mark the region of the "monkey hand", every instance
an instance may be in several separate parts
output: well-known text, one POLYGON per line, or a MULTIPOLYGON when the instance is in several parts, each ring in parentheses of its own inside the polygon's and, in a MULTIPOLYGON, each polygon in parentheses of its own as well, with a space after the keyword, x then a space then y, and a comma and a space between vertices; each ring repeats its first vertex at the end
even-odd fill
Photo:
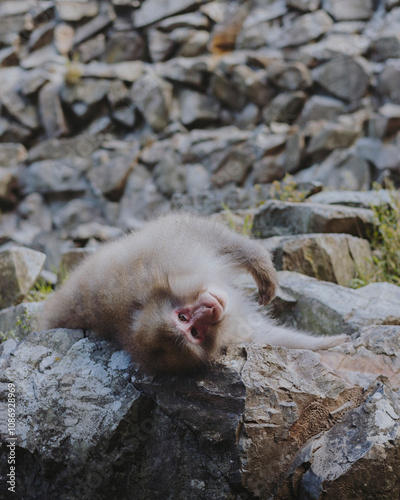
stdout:
POLYGON ((270 303, 272 301, 276 294, 277 287, 277 283, 276 283, 269 280, 267 281, 260 281, 257 283, 258 287, 258 303, 261 305, 266 305, 270 303))

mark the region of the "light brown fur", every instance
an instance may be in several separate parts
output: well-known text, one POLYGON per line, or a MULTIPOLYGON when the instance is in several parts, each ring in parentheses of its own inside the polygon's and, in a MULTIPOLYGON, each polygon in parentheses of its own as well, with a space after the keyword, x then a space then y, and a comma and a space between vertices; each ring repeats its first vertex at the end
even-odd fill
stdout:
POLYGON ((176 372, 190 370, 205 363, 214 356, 221 346, 234 342, 262 342, 295 348, 324 349, 343 342, 346 336, 316 337, 275 325, 273 321, 262 316, 255 305, 234 287, 234 278, 240 268, 250 272, 259 286, 259 304, 267 304, 275 295, 278 280, 269 255, 260 242, 243 237, 208 219, 185 214, 173 213, 149 223, 141 230, 105 245, 76 269, 65 283, 45 304, 40 322, 42 329, 63 328, 92 330, 103 337, 117 340, 146 370, 176 372), (197 303, 201 294, 214 289, 229 297, 222 317, 214 322, 208 321, 207 334, 200 345, 187 342, 171 322, 170 311, 197 303))

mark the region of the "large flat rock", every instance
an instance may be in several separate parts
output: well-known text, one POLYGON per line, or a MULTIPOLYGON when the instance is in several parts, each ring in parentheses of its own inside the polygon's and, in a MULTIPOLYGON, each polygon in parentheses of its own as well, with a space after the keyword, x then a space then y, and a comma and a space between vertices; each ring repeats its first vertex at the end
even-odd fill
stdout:
POLYGON ((309 233, 347 233, 356 236, 365 236, 372 227, 373 214, 372 210, 336 205, 328 205, 316 203, 299 203, 270 200, 263 205, 255 215, 252 231, 253 235, 260 238, 267 238, 273 236, 282 236, 309 233))
MULTIPOLYGON (((326 352, 330 359, 309 350, 292 350, 264 345, 230 346, 207 372, 193 377, 150 376, 138 371, 126 353, 94 337, 82 338, 82 332, 63 329, 29 335, 11 351, 0 355, 1 382, 0 419, 0 473, 4 478, 8 470, 7 397, 15 394, 18 407, 18 424, 15 436, 16 456, 20 478, 17 495, 25 500, 41 498, 83 498, 104 500, 112 498, 148 498, 216 500, 236 498, 239 490, 250 498, 351 500, 354 484, 363 498, 398 498, 400 471, 398 455, 400 410, 397 391, 400 370, 398 361, 400 326, 362 330, 356 339, 326 352), (332 368, 333 363, 346 358, 347 369, 332 368), (392 378, 382 378, 390 369, 392 378)), ((0 483, 0 498, 8 498, 5 481, 0 483)))
POLYGON ((387 283, 372 283, 359 289, 355 290, 331 283, 318 280, 295 272, 281 271, 279 275, 279 282, 282 293, 275 299, 274 306, 279 316, 280 320, 289 322, 299 328, 319 334, 331 335, 343 333, 352 334, 362 327, 372 325, 400 325, 400 287, 387 283))

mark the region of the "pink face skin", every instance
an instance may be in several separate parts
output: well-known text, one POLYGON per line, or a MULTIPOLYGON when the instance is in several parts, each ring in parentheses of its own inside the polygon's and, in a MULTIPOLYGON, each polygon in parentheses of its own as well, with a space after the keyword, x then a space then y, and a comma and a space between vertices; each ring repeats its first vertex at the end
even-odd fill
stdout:
POLYGON ((206 337, 209 327, 219 321, 223 316, 225 312, 227 301, 227 297, 225 293, 221 291, 212 292, 208 291, 203 293, 195 304, 185 307, 175 309, 172 313, 174 323, 178 329, 182 332, 187 341, 194 344, 201 344, 206 337))

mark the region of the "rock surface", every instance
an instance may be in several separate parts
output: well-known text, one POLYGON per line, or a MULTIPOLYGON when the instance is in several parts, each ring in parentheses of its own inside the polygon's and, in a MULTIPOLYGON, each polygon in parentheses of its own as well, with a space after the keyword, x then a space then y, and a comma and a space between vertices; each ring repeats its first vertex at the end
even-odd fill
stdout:
POLYGON ((264 240, 264 245, 272 254, 275 267, 279 270, 294 271, 325 281, 329 281, 348 287, 351 281, 357 274, 366 275, 370 274, 372 263, 372 257, 369 242, 363 239, 344 234, 310 234, 304 235, 281 237, 277 236, 264 240))
POLYGON ((373 214, 371 210, 365 209, 359 209, 336 205, 328 205, 312 203, 301 203, 285 202, 272 200, 268 202, 258 210, 254 218, 254 223, 252 229, 252 233, 258 237, 264 237, 310 233, 346 233, 357 236, 365 236, 368 230, 372 228, 373 214))
POLYGON ((0 274, 2 278, 0 288, 0 309, 8 307, 21 300, 25 297, 39 276, 43 268, 46 257, 44 254, 27 248, 19 247, 15 247, 8 250, 3 250, 0 254, 0 274))
MULTIPOLYGON (((175 498, 184 499, 196 494, 201 499, 231 498, 235 494, 294 499, 307 492, 310 498, 321 498, 323 487, 325 498, 336 498, 345 483, 358 484, 361 492, 373 491, 377 497, 387 498, 389 481, 391 495, 399 485, 399 472, 396 452, 400 411, 397 390, 399 386, 399 362, 392 354, 399 351, 399 326, 362 329, 354 341, 322 354, 264 346, 240 346, 230 348, 206 374, 197 378, 148 377, 137 371, 126 354, 111 347, 107 342, 82 337, 79 331, 55 330, 42 334, 31 334, 9 354, 0 357, 2 373, 2 395, 6 393, 9 382, 14 384, 19 406, 19 430, 15 449, 21 477, 19 492, 24 498, 64 496, 106 499, 116 495, 124 497, 131 493, 133 485, 147 496, 163 497, 166 491, 175 498), (33 460, 45 475, 51 475, 51 483, 30 474, 33 460), (346 355, 349 363, 336 369, 329 367, 346 355), (390 369, 391 386, 380 381, 390 369), (377 466, 383 466, 381 475, 373 474, 377 466), (345 446, 339 436, 347 436, 345 446), (169 457, 159 461, 155 457, 169 457)), ((1 449, 1 474, 5 475, 7 450, 4 440, 1 449)), ((2 430, 6 425, 6 405, 2 401, 0 420, 2 430)))
POLYGON ((279 281, 282 292, 275 301, 274 306, 281 319, 301 329, 327 335, 343 333, 352 334, 362 327, 373 324, 378 325, 400 325, 400 312, 398 306, 400 298, 400 287, 387 283, 373 283, 355 290, 318 280, 296 272, 279 271, 279 281))

